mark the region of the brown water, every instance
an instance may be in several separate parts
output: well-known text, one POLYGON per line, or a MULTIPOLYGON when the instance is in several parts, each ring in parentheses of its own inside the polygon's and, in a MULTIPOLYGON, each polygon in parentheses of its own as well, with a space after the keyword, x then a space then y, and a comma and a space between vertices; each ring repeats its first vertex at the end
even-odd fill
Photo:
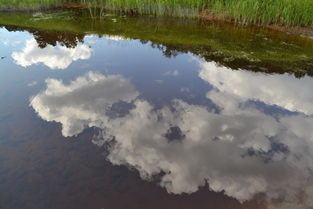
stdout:
POLYGON ((313 110, 312 49, 313 44, 311 40, 263 30, 200 22, 196 20, 166 19, 143 17, 124 17, 105 14, 102 18, 88 18, 85 12, 54 11, 49 13, 11 14, 1 14, 0 49, 0 208, 9 209, 71 209, 114 208, 153 209, 194 209, 309 208, 313 206, 312 141, 313 110))

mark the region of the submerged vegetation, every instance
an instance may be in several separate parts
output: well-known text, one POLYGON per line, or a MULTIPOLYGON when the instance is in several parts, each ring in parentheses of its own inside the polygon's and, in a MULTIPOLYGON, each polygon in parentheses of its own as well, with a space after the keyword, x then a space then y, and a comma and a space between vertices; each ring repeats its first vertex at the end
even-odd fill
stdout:
POLYGON ((239 22, 245 24, 253 23, 267 25, 272 24, 276 24, 288 26, 304 26, 313 27, 313 0, 0 0, 0 8, 4 9, 25 8, 36 8, 53 6, 58 5, 60 6, 64 3, 79 3, 89 7, 101 7, 107 9, 130 14, 170 15, 173 16, 195 17, 200 16, 209 18, 222 19, 239 22))

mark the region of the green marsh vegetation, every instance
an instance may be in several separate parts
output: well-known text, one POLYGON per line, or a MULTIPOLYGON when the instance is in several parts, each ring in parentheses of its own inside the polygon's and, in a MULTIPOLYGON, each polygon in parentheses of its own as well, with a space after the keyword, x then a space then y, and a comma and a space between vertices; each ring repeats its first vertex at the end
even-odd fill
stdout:
POLYGON ((26 10, 48 9, 53 7, 57 7, 58 6, 64 2, 63 0, 0 0, 0 9, 4 11, 26 10))
POLYGON ((129 13, 161 15, 183 16, 196 17, 201 13, 205 16, 213 16, 218 19, 225 19, 247 24, 251 23, 264 25, 275 24, 290 26, 313 26, 313 0, 80 0, 84 4, 98 6, 103 6, 109 9, 129 13))
POLYGON ((74 3, 80 3, 89 7, 99 7, 123 13, 134 14, 162 15, 171 16, 194 17, 198 17, 200 13, 202 17, 213 17, 219 19, 225 19, 245 24, 259 24, 264 25, 275 24, 287 26, 300 26, 313 27, 313 0, 0 0, 0 8, 9 8, 13 10, 15 8, 36 8, 60 5, 67 2, 74 3))

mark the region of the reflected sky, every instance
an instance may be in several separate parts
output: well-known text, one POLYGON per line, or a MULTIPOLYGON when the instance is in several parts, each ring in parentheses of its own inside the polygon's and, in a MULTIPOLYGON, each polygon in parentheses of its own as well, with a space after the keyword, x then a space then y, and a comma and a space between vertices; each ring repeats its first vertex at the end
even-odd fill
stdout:
POLYGON ((313 147, 311 127, 313 123, 312 77, 304 74, 300 79, 289 73, 270 73, 250 71, 244 68, 233 69, 225 66, 217 59, 210 60, 185 50, 179 51, 179 46, 168 53, 166 46, 156 45, 148 41, 130 39, 122 35, 102 35, 90 34, 83 36, 64 32, 60 35, 47 31, 21 30, 13 32, 3 28, 0 31, 0 83, 0 161, 3 165, 0 170, 1 193, 12 185, 11 196, 17 188, 22 200, 16 201, 7 196, 0 198, 0 202, 10 208, 25 208, 44 207, 50 202, 53 208, 92 208, 97 207, 124 208, 115 198, 124 198, 131 208, 154 208, 154 201, 164 201, 164 209, 187 205, 206 209, 205 201, 217 201, 211 208, 280 208, 305 209, 312 207, 313 185, 313 147), (94 205, 86 203, 83 207, 74 202, 86 193, 75 188, 75 184, 90 188, 86 202, 94 200, 94 205), (40 188, 40 199, 36 205, 35 197, 27 197, 26 188, 40 188), (56 192, 64 187, 64 195, 51 200, 47 197, 51 188, 56 192), (132 194, 128 199, 120 193, 125 182, 135 182, 123 192, 132 194), (75 195, 70 201, 65 198, 74 191, 75 195), (142 203, 134 202, 139 197, 145 199, 142 203), (156 197, 153 201, 145 196, 156 197), (106 197, 95 197, 105 193, 106 197), (28 198, 29 204, 22 206, 28 198), (96 174, 96 180, 90 182, 96 174), (109 191, 102 191, 107 186, 109 191))
POLYGON ((50 68, 51 69, 65 69, 74 61, 81 59, 85 60, 90 58, 91 54, 91 49, 86 45, 79 45, 74 48, 68 48, 64 46, 48 46, 44 48, 40 48, 37 43, 35 39, 31 39, 26 41, 25 47, 19 52, 13 52, 11 56, 17 64, 23 67, 27 67, 32 65, 41 63, 50 68))
MULTIPOLYGON (((296 87, 295 91, 302 87, 296 79, 294 83, 285 82, 279 87, 275 98, 286 98, 285 102, 281 100, 269 100, 264 95, 265 90, 261 89, 262 93, 252 92, 260 82, 252 82, 246 86, 252 94, 247 94, 245 88, 228 91, 224 88, 225 79, 235 82, 236 74, 241 73, 240 79, 251 76, 250 72, 240 71, 231 71, 223 67, 219 67, 214 63, 199 61, 199 76, 208 83, 211 79, 218 84, 214 89, 208 92, 205 96, 215 104, 218 110, 205 106, 190 104, 180 99, 173 98, 170 105, 158 108, 141 97, 129 81, 119 75, 106 76, 91 72, 72 81, 68 84, 64 84, 61 80, 50 79, 46 80, 47 86, 44 91, 34 96, 31 100, 31 105, 42 119, 49 121, 55 121, 62 124, 62 133, 65 137, 79 135, 86 127, 98 127, 101 131, 92 141, 99 146, 109 146, 107 158, 114 164, 131 166, 139 171, 142 178, 148 180, 161 173, 160 185, 170 193, 178 194, 195 192, 207 182, 210 189, 217 192, 224 191, 226 195, 233 197, 241 201, 252 199, 257 193, 264 193, 270 198, 284 197, 289 204, 294 204, 294 198, 302 192, 311 197, 312 181, 311 177, 312 163, 312 132, 308 129, 313 123, 313 119, 307 115, 301 114, 293 115, 279 114, 274 117, 258 109, 255 105, 249 104, 249 100, 257 100, 268 105, 280 105, 288 108, 296 98, 296 93, 289 90, 286 84, 296 87), (259 95, 260 99, 253 96, 259 95)), ((257 75, 263 84, 269 89, 274 76, 257 75)), ((287 79, 284 75, 276 79, 287 79)), ((308 198, 308 205, 312 204, 308 198)))

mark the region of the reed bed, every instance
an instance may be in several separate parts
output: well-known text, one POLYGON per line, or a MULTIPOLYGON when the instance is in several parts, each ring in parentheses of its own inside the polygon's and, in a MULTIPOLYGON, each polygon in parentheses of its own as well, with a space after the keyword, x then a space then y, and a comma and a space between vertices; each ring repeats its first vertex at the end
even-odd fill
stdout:
POLYGON ((55 7, 63 3, 66 0, 0 0, 0 10, 8 11, 23 10, 29 10, 42 9, 46 9, 50 8, 55 7))
POLYGON ((199 15, 199 13, 207 14, 209 16, 214 15, 215 18, 226 19, 246 24, 261 24, 265 25, 272 24, 276 24, 290 26, 313 26, 313 0, 81 0, 82 3, 91 6, 102 6, 108 9, 126 13, 150 14, 155 15, 187 16, 195 17, 199 15))
POLYGON ((146 14, 160 16, 165 16, 198 17, 200 13, 208 17, 212 16, 216 18, 229 20, 245 24, 260 24, 264 25, 275 24, 287 26, 306 26, 313 27, 313 0, 0 0, 0 8, 10 8, 14 10, 14 8, 23 8, 46 7, 53 5, 59 5, 65 2, 75 3, 81 3, 91 8, 95 7, 99 7, 123 13, 134 14, 146 14))
POLYGON ((81 0, 81 3, 92 7, 95 6, 100 7, 102 6, 108 9, 120 12, 131 14, 147 14, 151 15, 164 16, 168 15, 170 16, 193 17, 197 16, 200 11, 206 8, 204 4, 205 0, 81 0))
POLYGON ((280 24, 288 26, 313 26, 313 0, 210 0, 210 8, 213 12, 222 16, 226 18, 231 18, 237 21, 244 23, 254 23, 267 25, 270 24, 280 24))

